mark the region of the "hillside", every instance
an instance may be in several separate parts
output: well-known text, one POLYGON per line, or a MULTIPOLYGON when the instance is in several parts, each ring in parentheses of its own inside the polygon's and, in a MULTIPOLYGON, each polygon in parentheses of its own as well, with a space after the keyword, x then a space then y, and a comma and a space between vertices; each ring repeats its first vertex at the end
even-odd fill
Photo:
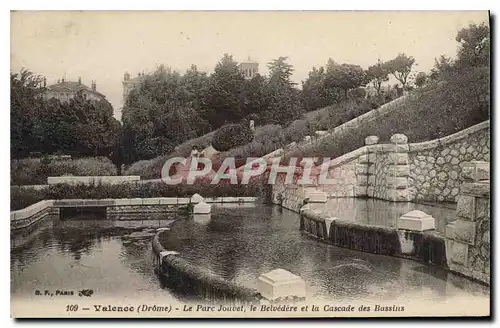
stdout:
MULTIPOLYGON (((410 95, 397 99, 374 110, 368 100, 348 101, 312 112, 284 127, 277 125, 266 125, 257 127, 254 140, 246 145, 231 149, 230 151, 218 153, 213 157, 213 166, 216 170, 226 157, 235 157, 238 164, 244 164, 247 157, 261 157, 277 149, 285 147, 291 143, 303 140, 304 136, 312 135, 319 130, 329 130, 330 134, 312 145, 289 150, 284 159, 291 157, 326 157, 335 158, 363 146, 365 137, 369 135, 377 135, 381 143, 389 141, 391 135, 398 133, 406 134, 410 142, 419 142, 438 138, 449 135, 483 121, 489 119, 489 70, 485 67, 463 69, 452 74, 444 81, 430 83, 426 87, 413 91, 410 95)), ((144 179, 160 178, 161 168, 166 159, 176 156, 188 156, 192 146, 200 144, 201 148, 208 146, 213 132, 212 133, 184 143, 173 153, 150 160, 134 163, 125 174, 138 174, 144 179)))

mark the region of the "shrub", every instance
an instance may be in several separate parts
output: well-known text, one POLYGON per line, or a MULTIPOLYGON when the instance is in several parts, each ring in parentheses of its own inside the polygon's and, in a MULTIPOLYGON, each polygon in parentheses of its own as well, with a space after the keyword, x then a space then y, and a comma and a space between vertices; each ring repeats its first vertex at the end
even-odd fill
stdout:
POLYGON ((201 181, 197 181, 192 185, 183 184, 175 185, 169 185, 163 182, 145 183, 125 183, 117 185, 103 184, 83 185, 85 184, 74 185, 60 184, 56 185, 52 185, 42 190, 36 190, 32 188, 27 188, 11 187, 11 210, 16 210, 24 208, 41 200, 48 199, 93 199, 116 198, 141 198, 164 197, 189 197, 196 193, 200 194, 204 197, 229 197, 259 196, 266 192, 264 189, 269 186, 255 183, 244 185, 232 185, 226 182, 222 181, 218 184, 212 184, 201 181))
POLYGON ((142 160, 134 163, 125 170, 125 175, 137 175, 141 176, 141 179, 155 179, 161 177, 161 170, 166 160, 175 157, 188 157, 190 154, 194 146, 200 150, 201 150, 211 145, 211 140, 216 131, 214 131, 197 138, 189 140, 181 144, 171 153, 148 160, 142 160))
POLYGON ((243 145, 248 143, 252 141, 254 137, 253 132, 247 125, 239 124, 229 124, 221 127, 214 135, 212 141, 212 146, 218 151, 226 151, 235 147, 243 145))
POLYGON ((105 176, 116 175, 116 167, 107 157, 94 157, 65 160, 48 159, 46 156, 42 158, 28 158, 16 160, 11 160, 11 185, 27 185, 46 184, 48 176, 62 176, 66 175, 81 176, 105 176))

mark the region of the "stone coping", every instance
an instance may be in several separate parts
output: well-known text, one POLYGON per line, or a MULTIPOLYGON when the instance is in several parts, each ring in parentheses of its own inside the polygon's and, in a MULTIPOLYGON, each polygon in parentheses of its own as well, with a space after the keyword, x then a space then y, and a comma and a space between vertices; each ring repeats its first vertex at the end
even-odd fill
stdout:
POLYGON ((218 292, 247 301, 258 301, 263 298, 256 289, 250 288, 244 286, 225 279, 224 278, 201 269, 185 260, 175 252, 170 252, 164 248, 160 241, 160 234, 169 233, 169 230, 161 230, 156 233, 152 241, 152 247, 154 254, 158 257, 160 269, 164 269, 167 266, 172 268, 183 276, 195 281, 197 285, 202 285, 210 289, 216 289, 218 292), (167 254, 162 257, 162 253, 167 254))
POLYGON ((415 143, 409 144, 409 152, 414 152, 426 150, 449 144, 454 143, 467 137, 472 134, 482 130, 489 129, 490 127, 490 119, 453 134, 437 139, 429 141, 419 143, 415 143))
MULTIPOLYGON (((97 207, 120 206, 158 205, 186 205, 191 203, 190 198, 164 197, 159 197, 155 198, 134 198, 112 199, 69 199, 47 200, 43 200, 20 210, 10 211, 11 221, 24 219, 30 217, 43 210, 54 207, 60 208, 69 207, 97 207)), ((217 197, 215 198, 205 198, 205 202, 210 203, 232 204, 239 203, 243 204, 248 203, 255 203, 258 198, 256 197, 217 197)))

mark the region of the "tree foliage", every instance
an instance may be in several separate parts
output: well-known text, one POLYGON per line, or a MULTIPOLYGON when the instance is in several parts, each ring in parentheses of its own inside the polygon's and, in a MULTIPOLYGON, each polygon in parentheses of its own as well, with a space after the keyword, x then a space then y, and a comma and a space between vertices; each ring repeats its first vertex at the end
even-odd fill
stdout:
POLYGON ((389 80, 389 73, 386 66, 379 60, 378 61, 375 65, 370 66, 366 72, 367 80, 367 81, 371 82, 378 95, 380 95, 381 89, 383 83, 389 80))
POLYGON ((490 31, 489 27, 485 22, 480 24, 471 24, 467 27, 462 29, 457 33, 456 40, 459 44, 457 63, 460 66, 489 66, 490 62, 490 31))
POLYGON ((345 64, 331 64, 327 65, 326 78, 326 85, 331 88, 338 88, 344 91, 345 100, 347 99, 348 91, 359 87, 363 85, 366 81, 366 77, 365 72, 359 65, 345 64))
POLYGON ((408 78, 412 70, 413 65, 415 64, 415 60, 412 56, 408 56, 403 53, 399 53, 394 59, 390 60, 384 64, 385 69, 397 79, 401 84, 404 89, 408 81, 408 78))
POLYGON ((45 100, 43 96, 45 90, 43 78, 23 69, 20 73, 11 74, 11 153, 14 158, 25 157, 34 152, 45 154, 65 153, 75 156, 108 156, 119 135, 119 123, 113 116, 113 109, 110 103, 105 100, 97 101, 87 100, 81 93, 77 93, 69 102, 61 102, 54 98, 45 100))

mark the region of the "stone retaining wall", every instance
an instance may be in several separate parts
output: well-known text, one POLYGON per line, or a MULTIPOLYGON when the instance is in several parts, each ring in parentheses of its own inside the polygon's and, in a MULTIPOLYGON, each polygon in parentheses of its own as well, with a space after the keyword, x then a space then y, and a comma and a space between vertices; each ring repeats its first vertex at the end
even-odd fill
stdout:
MULTIPOLYGON (((459 173, 466 161, 489 159, 489 120, 455 134, 428 142, 409 144, 406 136, 401 134, 392 135, 390 144, 377 144, 379 138, 371 135, 365 139, 365 146, 322 164, 328 167, 327 183, 316 178, 316 189, 325 192, 329 198, 346 197, 367 197, 393 201, 439 201, 456 202, 461 180, 459 173)), ((278 194, 282 203, 288 204, 287 208, 296 210, 301 205, 293 204, 297 198, 295 190, 290 187, 283 187, 279 181, 273 187, 273 194, 278 194)))
POLYGON ((465 162, 476 161, 484 161, 489 162, 490 158, 490 141, 489 120, 467 129, 446 137, 428 142, 411 144, 408 152, 410 167, 409 186, 410 198, 416 200, 457 202, 458 195, 460 186, 463 180, 460 177, 460 172, 465 162))

